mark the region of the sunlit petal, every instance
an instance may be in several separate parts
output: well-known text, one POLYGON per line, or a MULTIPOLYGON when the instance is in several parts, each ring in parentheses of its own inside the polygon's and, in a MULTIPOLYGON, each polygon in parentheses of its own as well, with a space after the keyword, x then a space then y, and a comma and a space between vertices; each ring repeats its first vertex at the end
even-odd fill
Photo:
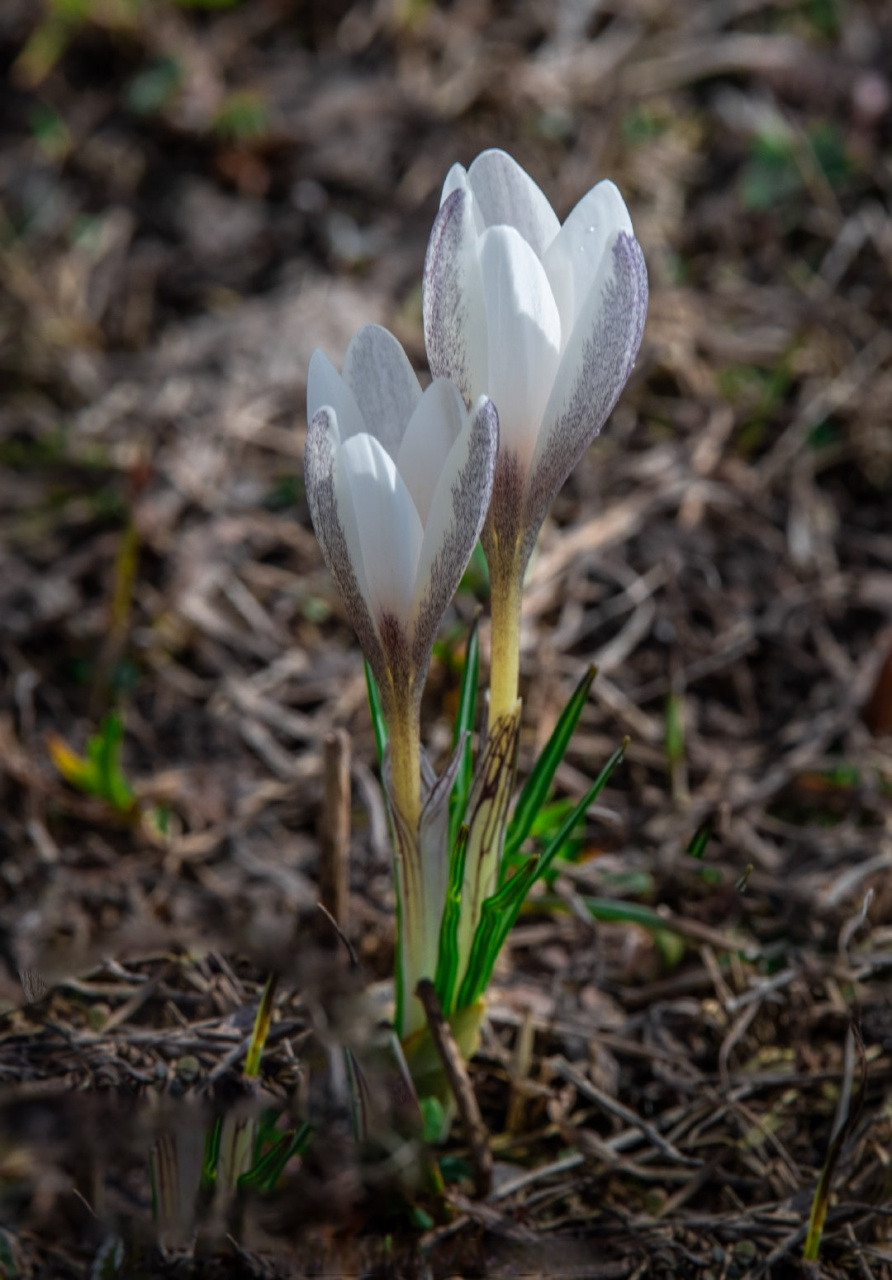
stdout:
POLYGON ((616 186, 611 181, 602 181, 585 195, 574 208, 544 255, 543 262, 559 309, 565 344, 599 272, 602 261, 620 230, 632 234, 632 225, 626 206, 616 186))
POLYGON ((363 565, 366 597, 372 616, 379 620, 384 613, 401 621, 409 617, 418 561, 423 539, 423 528, 411 497, 390 456, 374 437, 364 434, 350 438, 339 450, 335 458, 334 485, 338 509, 351 562, 363 565))
POLYGON ((347 385, 329 358, 320 350, 316 348, 310 359, 307 384, 307 418, 309 422, 321 407, 330 406, 335 412, 340 439, 344 440, 367 429, 363 416, 353 392, 347 385))
POLYGON ((514 228, 501 226, 488 229, 480 239, 480 257, 487 328, 490 336, 486 393, 495 401, 499 415, 502 452, 511 450, 527 463, 532 457, 540 424, 558 366, 561 341, 560 317, 544 268, 528 244, 514 228))
POLYGON ((586 299, 563 356, 544 418, 534 456, 525 517, 528 538, 534 538, 547 510, 567 476, 601 428, 615 404, 631 372, 642 337, 648 297, 647 275, 643 255, 635 237, 622 231, 614 239, 586 299))
POLYGON ((481 396, 449 453, 437 482, 418 560, 413 607, 413 656, 417 664, 426 667, 437 628, 460 581, 484 523, 493 487, 498 441, 498 418, 493 402, 481 396))

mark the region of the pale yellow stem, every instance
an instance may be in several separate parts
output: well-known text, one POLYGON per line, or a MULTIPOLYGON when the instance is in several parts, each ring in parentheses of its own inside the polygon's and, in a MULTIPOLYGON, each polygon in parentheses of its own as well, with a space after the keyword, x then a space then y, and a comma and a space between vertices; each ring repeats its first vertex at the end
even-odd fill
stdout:
POLYGON ((489 724, 491 729, 499 717, 513 710, 518 696, 520 640, 520 625, 522 590, 522 575, 513 558, 507 563, 499 556, 491 567, 491 654, 489 724))
POLYGON ((397 880, 399 949, 398 953, 397 992, 398 1033, 402 1039, 423 1024, 423 1010, 413 991, 420 977, 421 958, 424 952, 424 901, 418 841, 421 803, 420 744, 420 709, 409 689, 393 690, 384 707, 389 739, 392 802, 402 821, 393 827, 394 847, 394 867, 397 880))

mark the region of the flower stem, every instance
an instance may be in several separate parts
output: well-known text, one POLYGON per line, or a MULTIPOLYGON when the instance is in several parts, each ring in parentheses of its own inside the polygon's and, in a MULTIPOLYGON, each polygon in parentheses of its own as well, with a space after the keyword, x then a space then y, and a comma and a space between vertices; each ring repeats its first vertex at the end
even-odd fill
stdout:
POLYGON ((518 697, 522 576, 513 561, 506 566, 497 559, 491 566, 491 651, 489 725, 491 729, 499 717, 512 710, 518 697))
POLYGON ((420 960, 423 950, 424 907, 420 858, 418 845, 421 798, 420 708, 408 689, 396 689, 391 685, 384 707, 389 742, 390 764, 390 801, 393 812, 394 870, 397 892, 397 948, 395 983, 397 1031, 401 1039, 423 1022, 423 1010, 414 993, 420 974, 420 960))

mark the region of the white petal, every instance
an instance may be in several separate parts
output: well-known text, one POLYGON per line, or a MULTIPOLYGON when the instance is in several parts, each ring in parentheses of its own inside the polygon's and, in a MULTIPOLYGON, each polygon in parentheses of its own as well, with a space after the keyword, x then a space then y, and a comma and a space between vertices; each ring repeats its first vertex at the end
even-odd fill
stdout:
POLYGON ((418 379, 399 341, 380 325, 368 324, 359 329, 348 347, 343 372, 343 380, 350 389, 361 408, 367 431, 379 440, 391 457, 395 460, 403 433, 422 394, 418 379))
POLYGON ((307 384, 307 418, 310 422, 321 407, 329 406, 335 411, 340 441, 367 430, 362 413, 353 394, 329 358, 320 349, 316 349, 310 359, 307 384))
POLYGON ((337 504, 351 561, 363 565, 364 580, 357 575, 372 614, 378 620, 387 612, 404 624, 409 616, 423 534, 422 525, 409 493, 392 460, 378 441, 369 434, 351 437, 339 450, 335 460, 334 483, 337 504))
POLYGON ((478 255, 478 234, 474 219, 474 199, 461 183, 445 200, 434 223, 425 258, 422 299, 425 341, 430 368, 434 377, 448 377, 456 384, 469 407, 486 389, 487 359, 487 335, 481 271, 478 255))
POLYGON ((646 312, 648 292, 646 268, 640 247, 635 237, 623 231, 614 237, 568 341, 545 414, 533 461, 525 518, 529 551, 546 512, 570 471, 604 424, 631 372, 642 336, 646 312))
POLYGON ((491 400, 480 396, 450 451, 437 482, 419 555, 413 607, 414 628, 412 651, 415 668, 425 671, 437 629, 465 570, 484 523, 492 491, 498 447, 498 416, 491 400))
POLYGON ((452 382, 444 378, 437 378, 427 388, 408 425, 397 456, 397 467, 410 492, 423 525, 426 525, 433 495, 447 458, 466 420, 466 415, 460 394, 452 382))
POLYGON ((452 166, 447 175, 441 192, 440 203, 441 208, 448 198, 454 191, 459 190, 466 192, 471 196, 471 208, 473 212, 474 226, 479 235, 485 229, 486 223, 482 211, 473 198, 467 172, 461 164, 456 163, 452 166))
POLYGON ((368 606, 369 590, 362 556, 356 554, 357 539, 354 533, 349 544, 344 529, 345 520, 353 526, 352 503, 348 495, 338 494, 334 478, 337 458, 341 450, 339 429, 334 411, 327 405, 315 412, 308 426, 305 456, 305 483, 313 524, 327 564, 343 598, 347 613, 380 685, 386 678, 387 666, 379 635, 368 606))
POLYGON ((632 223, 623 199, 615 185, 609 181, 602 181, 583 197, 570 214, 544 256, 543 261, 560 313, 565 344, 596 277, 602 260, 620 230, 632 234, 632 223))
POLYGON ((487 226, 505 225, 515 227, 540 258, 559 231, 560 223, 549 202, 541 190, 517 162, 503 151, 494 149, 482 152, 472 164, 468 172, 468 180, 487 226))
POLYGON ((489 344, 486 391, 498 409, 501 449, 514 451, 524 465, 531 462, 543 414, 558 366, 561 341, 559 313, 544 268, 529 245, 513 227, 488 228, 480 240, 480 257, 489 344))

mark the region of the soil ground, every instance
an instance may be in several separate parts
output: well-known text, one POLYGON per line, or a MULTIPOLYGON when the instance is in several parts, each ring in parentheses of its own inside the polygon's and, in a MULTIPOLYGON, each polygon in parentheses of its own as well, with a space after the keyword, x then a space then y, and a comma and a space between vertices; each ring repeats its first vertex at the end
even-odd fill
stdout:
MULTIPOLYGON (((303 1276, 782 1277, 799 1274, 821 1170, 830 1202, 814 1276, 892 1276, 892 161, 892 13, 867 0, 611 0, 366 0, 176 3, 172 0, 5 0, 0 11, 0 1273, 4 1276, 303 1276), (472 1076, 495 1161, 491 1190, 479 1198, 460 1124, 433 1156, 406 1138, 354 1144, 342 1051, 378 1016, 368 991, 393 969, 393 889, 361 659, 312 534, 302 483, 306 367, 317 345, 337 362, 360 323, 386 322, 424 370, 419 279, 444 173, 492 145, 513 153, 564 216, 599 176, 612 176, 626 197, 648 264, 652 302, 638 367, 611 421, 564 489, 543 532, 527 588, 522 661, 523 776, 590 661, 600 673, 557 783, 557 798, 578 797, 624 734, 631 745, 557 877, 523 914, 500 963, 472 1076), (314 1130, 270 1194, 230 1199, 189 1193, 213 1120, 252 1105, 314 1130), (348 953, 317 908, 324 742, 334 728, 349 731, 352 782, 348 953), (279 974, 272 1030, 256 1083, 240 1074, 261 990, 270 968, 279 974), (120 771, 106 770, 104 796, 71 783, 92 738, 115 758, 115 715, 121 724, 120 771), (704 856, 687 851, 708 830, 704 856)), ((485 572, 473 563, 438 643, 424 705, 424 737, 437 764, 447 755, 467 627, 486 596, 485 572)))

